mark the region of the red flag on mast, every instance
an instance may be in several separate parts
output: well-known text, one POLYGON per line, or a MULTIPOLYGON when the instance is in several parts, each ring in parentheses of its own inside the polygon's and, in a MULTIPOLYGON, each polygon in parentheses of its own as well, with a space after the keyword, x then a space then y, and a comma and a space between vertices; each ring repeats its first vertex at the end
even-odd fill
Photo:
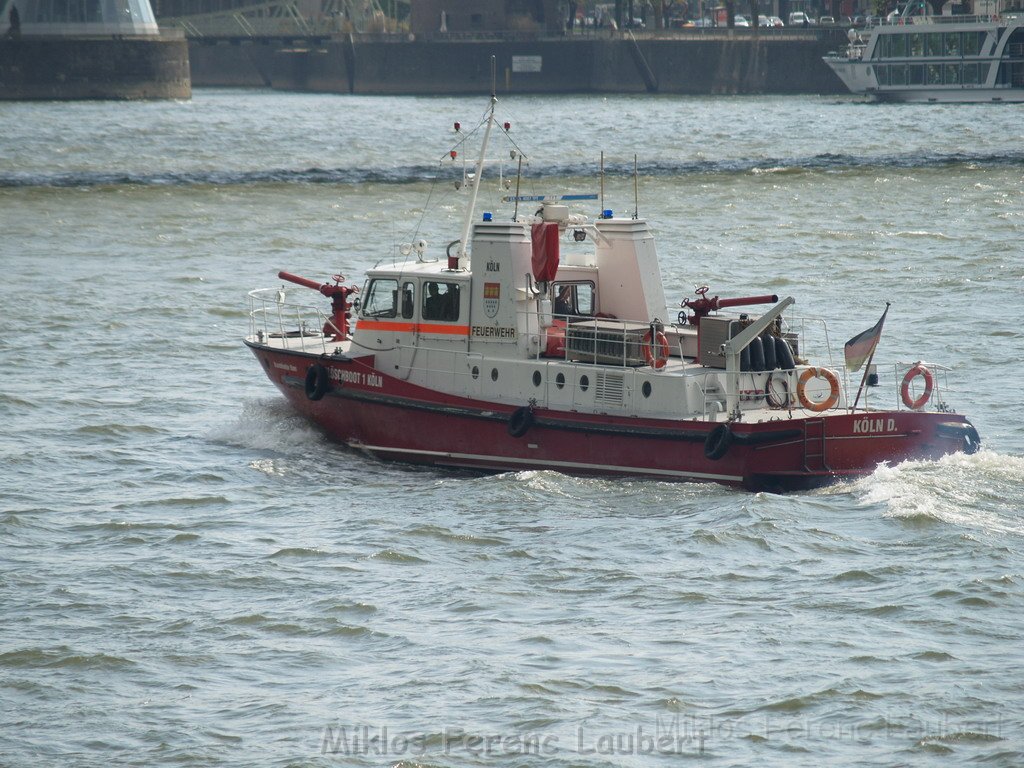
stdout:
POLYGON ((886 308, 878 322, 871 328, 850 339, 844 346, 844 355, 848 369, 852 372, 856 372, 873 353, 878 343, 889 306, 887 302, 886 308))

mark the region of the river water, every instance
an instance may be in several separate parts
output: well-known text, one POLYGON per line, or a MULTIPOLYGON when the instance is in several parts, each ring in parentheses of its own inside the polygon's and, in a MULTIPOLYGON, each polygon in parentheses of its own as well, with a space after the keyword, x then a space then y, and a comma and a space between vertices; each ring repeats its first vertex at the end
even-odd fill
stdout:
MULTIPOLYGON (((703 282, 719 295, 792 294, 805 315, 826 318, 833 347, 873 324, 890 300, 878 362, 926 360, 949 365, 949 404, 972 419, 985 442, 977 455, 882 467, 866 479, 810 493, 778 496, 691 485, 528 472, 483 476, 383 464, 333 446, 289 411, 240 340, 247 329, 245 292, 275 285, 279 268, 323 280, 339 270, 361 283, 361 272, 421 236, 436 255, 455 237, 462 199, 452 183, 462 162, 446 160, 453 120, 476 126, 485 98, 374 98, 199 89, 190 103, 0 103, 0 264, 3 268, 0 400, 0 765, 188 766, 626 766, 676 763, 713 766, 1024 765, 1024 427, 1024 121, 1016 106, 870 105, 844 98, 514 97, 498 104, 527 155, 522 193, 597 192, 599 152, 606 156, 605 207, 650 218, 657 233, 667 294, 675 304, 703 282), (640 171, 638 199, 630 176, 635 153, 640 171)), ((480 206, 503 212, 490 183, 480 206)))

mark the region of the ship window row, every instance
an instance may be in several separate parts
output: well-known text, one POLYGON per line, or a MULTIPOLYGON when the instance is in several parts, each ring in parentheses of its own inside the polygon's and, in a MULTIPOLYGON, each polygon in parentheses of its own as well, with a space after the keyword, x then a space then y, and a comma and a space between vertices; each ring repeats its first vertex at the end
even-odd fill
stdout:
POLYGON ((937 32, 935 33, 917 33, 880 35, 872 58, 880 59, 913 57, 970 56, 980 56, 987 32, 937 32))
POLYGON ((910 64, 876 65, 875 69, 879 86, 926 85, 976 85, 984 83, 988 73, 988 64, 980 65, 975 63, 957 64, 910 64))
MULTIPOLYGON (((404 282, 400 291, 398 281, 393 279, 373 279, 363 292, 360 312, 361 316, 367 318, 392 318, 413 319, 416 302, 416 283, 409 281, 404 282)), ((422 286, 422 303, 420 316, 423 320, 457 322, 460 315, 460 286, 456 283, 440 281, 423 281, 422 286)))

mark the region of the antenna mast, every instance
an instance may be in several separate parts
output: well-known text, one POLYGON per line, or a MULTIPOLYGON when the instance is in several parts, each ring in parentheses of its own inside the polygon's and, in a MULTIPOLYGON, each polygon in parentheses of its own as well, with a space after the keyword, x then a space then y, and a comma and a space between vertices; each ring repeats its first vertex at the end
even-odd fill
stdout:
POLYGON ((638 177, 637 156, 635 153, 634 158, 634 203, 635 203, 633 220, 639 219, 638 212, 638 177))
POLYGON ((467 248, 470 231, 475 210, 490 133, 493 126, 496 101, 494 78, 495 68, 495 57, 491 56, 492 90, 490 102, 486 118, 486 126, 481 146, 472 187, 470 201, 465 213, 457 255, 449 260, 448 269, 453 271, 460 269, 460 262, 467 257, 467 248))

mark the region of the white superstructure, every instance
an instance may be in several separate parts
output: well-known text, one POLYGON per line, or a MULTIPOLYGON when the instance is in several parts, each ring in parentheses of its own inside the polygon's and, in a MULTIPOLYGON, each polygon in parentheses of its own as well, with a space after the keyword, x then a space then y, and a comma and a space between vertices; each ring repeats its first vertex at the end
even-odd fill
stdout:
POLYGON ((832 54, 823 58, 852 93, 869 95, 880 101, 926 102, 1024 102, 1024 16, 918 16, 904 15, 863 31, 850 30, 846 55, 832 54))

